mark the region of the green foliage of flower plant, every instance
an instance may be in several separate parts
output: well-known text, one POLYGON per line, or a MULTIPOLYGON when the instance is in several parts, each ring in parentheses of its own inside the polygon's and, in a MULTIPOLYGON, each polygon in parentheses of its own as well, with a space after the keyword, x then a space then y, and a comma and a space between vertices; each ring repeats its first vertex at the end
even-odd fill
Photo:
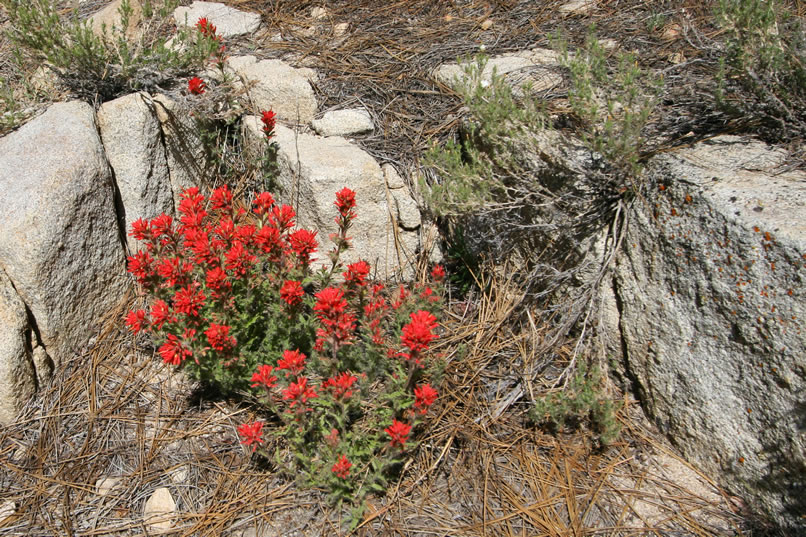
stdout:
POLYGON ((31 51, 53 71, 68 88, 80 95, 102 101, 136 90, 153 90, 199 68, 222 46, 213 36, 189 29, 180 29, 171 46, 166 46, 166 17, 179 3, 175 0, 144 1, 142 5, 143 29, 134 43, 127 34, 134 11, 128 0, 124 0, 119 9, 121 20, 120 26, 105 27, 101 37, 93 32, 89 21, 77 19, 76 14, 62 18, 51 0, 0 0, 0 4, 6 9, 12 24, 9 35, 15 42, 31 51))
POLYGON ((549 393, 537 399, 529 413, 532 420, 539 424, 546 425, 556 432, 568 426, 574 427, 585 424, 589 425, 595 433, 600 444, 604 446, 611 444, 618 438, 621 428, 616 415, 619 408, 613 401, 603 396, 603 379, 600 370, 595 367, 589 369, 583 364, 576 368, 575 372, 564 389, 549 393))
MULTIPOLYGON (((415 445, 413 438, 436 397, 441 365, 429 350, 437 334, 444 270, 437 265, 432 272, 433 284, 389 289, 371 279, 371 265, 362 260, 343 267, 340 258, 351 246, 348 234, 356 214, 356 195, 346 187, 336 194, 335 210, 339 230, 330 237, 333 247, 317 268, 319 244, 314 231, 296 228, 294 209, 277 203, 268 192, 257 194, 248 208, 235 203, 227 185, 214 190, 208 200, 197 188, 186 189, 181 198, 179 223, 166 214, 134 222, 130 235, 145 247, 129 258, 129 269, 150 299, 150 307, 129 312, 126 322, 133 332, 149 332, 164 362, 183 368, 193 377, 230 394, 249 392, 261 402, 262 419, 242 424, 238 429, 243 442, 307 485, 326 488, 334 502, 352 505, 357 519, 366 494, 384 492, 388 481, 415 445), (290 459, 264 448, 264 433, 268 431, 290 448, 290 459)), ((273 130, 273 114, 262 115, 267 139, 273 130)))
POLYGON ((719 76, 720 88, 717 94, 718 103, 724 107, 773 126, 776 133, 786 138, 801 137, 806 133, 806 26, 802 18, 789 12, 781 3, 774 0, 720 0, 716 9, 716 16, 720 26, 728 33, 719 76))

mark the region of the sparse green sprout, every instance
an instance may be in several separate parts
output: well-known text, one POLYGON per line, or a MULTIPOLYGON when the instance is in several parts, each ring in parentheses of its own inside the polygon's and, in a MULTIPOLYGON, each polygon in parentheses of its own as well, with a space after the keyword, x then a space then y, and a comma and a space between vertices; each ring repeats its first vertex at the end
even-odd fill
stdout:
POLYGON ((582 424, 589 424, 592 430, 596 433, 599 443, 604 446, 612 444, 618 437, 620 432, 620 425, 616 417, 618 409, 616 404, 602 394, 604 379, 599 369, 595 367, 589 369, 582 364, 577 368, 564 390, 552 392, 536 400, 529 414, 532 420, 538 424, 547 426, 556 431, 569 427, 577 427, 582 424))

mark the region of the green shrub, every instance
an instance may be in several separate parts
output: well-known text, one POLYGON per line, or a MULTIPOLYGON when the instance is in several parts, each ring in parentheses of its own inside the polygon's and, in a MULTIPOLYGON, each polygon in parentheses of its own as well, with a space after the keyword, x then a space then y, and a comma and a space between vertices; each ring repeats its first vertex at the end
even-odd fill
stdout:
POLYGON ((128 92, 139 90, 153 90, 201 67, 220 46, 218 41, 199 32, 184 30, 179 32, 172 47, 166 47, 164 21, 168 14, 178 3, 174 0, 165 0, 156 5, 149 1, 143 2, 143 30, 137 42, 131 43, 125 33, 134 12, 128 0, 124 0, 120 8, 121 27, 105 28, 102 36, 95 35, 88 21, 79 21, 75 15, 67 20, 59 16, 51 0, 0 0, 0 4, 7 10, 12 24, 9 34, 12 40, 31 51, 58 75, 62 82, 73 92, 88 99, 104 101, 128 92))
POLYGON ((752 120, 772 128, 778 137, 790 138, 803 136, 806 132, 806 29, 801 18, 793 15, 773 0, 720 0, 715 14, 721 26, 727 33, 724 54, 721 60, 722 69, 719 76, 720 90, 717 94, 718 102, 723 108, 743 115, 752 120))
POLYGON ((604 446, 611 444, 619 437, 620 425, 616 417, 617 407, 613 401, 603 396, 603 376, 597 367, 589 369, 583 365, 579 365, 565 388, 548 394, 536 400, 529 416, 537 423, 545 425, 556 431, 561 430, 568 426, 574 427, 587 423, 597 435, 598 442, 604 446))
POLYGON ((570 106, 583 125, 580 134, 584 142, 595 152, 601 155, 607 163, 631 178, 637 177, 641 171, 641 154, 645 141, 643 131, 656 104, 662 80, 641 69, 633 53, 618 53, 610 66, 607 52, 591 31, 588 36, 584 47, 570 54, 562 38, 555 39, 562 54, 562 63, 569 70, 570 84, 568 96, 570 106))

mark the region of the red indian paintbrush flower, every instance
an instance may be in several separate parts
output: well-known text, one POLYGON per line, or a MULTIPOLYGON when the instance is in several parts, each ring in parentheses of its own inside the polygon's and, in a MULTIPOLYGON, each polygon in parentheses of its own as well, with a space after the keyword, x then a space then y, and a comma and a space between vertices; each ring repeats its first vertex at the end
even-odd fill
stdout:
POLYGON ((436 317, 429 312, 424 310, 420 310, 410 315, 411 322, 403 327, 401 339, 402 343, 409 348, 411 355, 427 350, 430 342, 439 336, 433 334, 432 330, 437 327, 437 322, 436 317))
POLYGON ((188 82, 188 91, 192 94, 196 95, 200 95, 204 93, 206 88, 206 84, 201 78, 197 77, 192 77, 188 82))
POLYGON ((251 381, 252 382, 251 387, 255 388, 259 386, 269 389, 276 385, 278 378, 273 373, 273 367, 269 365, 261 365, 252 376, 251 381))
POLYGON ((347 302, 344 298, 344 291, 340 289, 332 287, 328 287, 315 294, 317 301, 314 310, 319 319, 324 322, 328 320, 335 321, 339 316, 345 312, 347 306, 347 302))
POLYGON ((362 287, 366 284, 366 279, 370 271, 370 264, 362 260, 347 266, 347 270, 344 274, 345 282, 349 285, 354 285, 362 287))
POLYGON ((209 343, 212 348, 220 352, 229 352, 236 346, 236 339, 232 336, 228 336, 230 327, 225 325, 211 323, 210 327, 205 332, 205 334, 209 343))
POLYGON ((261 111, 261 121, 263 124, 263 131, 267 138, 271 138, 274 134, 274 130, 276 125, 276 114, 271 110, 267 111, 261 111))
POLYGON ((430 384, 425 384, 415 388, 414 392, 415 398, 414 408, 418 410, 420 414, 425 414, 427 410, 436 400, 438 396, 438 392, 431 387, 430 384))
POLYGON ((390 446, 394 447, 398 444, 401 448, 405 448, 405 444, 411 431, 411 426, 394 419, 392 425, 384 430, 391 437, 390 446))
POLYGON ((285 281, 279 292, 281 299, 285 301, 290 306, 294 306, 300 304, 304 296, 304 290, 300 282, 289 280, 285 281))
POLYGON ((347 479, 350 469, 352 465, 346 457, 345 455, 341 454, 336 462, 333 466, 331 470, 335 475, 343 479, 347 479))
POLYGON ((330 391, 336 400, 344 399, 345 400, 350 398, 353 393, 351 389, 353 384, 357 381, 357 377, 347 372, 344 372, 339 375, 328 379, 322 384, 322 388, 330 391))
POLYGON ((203 17, 197 20, 196 27, 202 35, 216 39, 219 37, 216 34, 217 29, 207 18, 203 17))
POLYGON ((272 195, 268 192, 264 192, 257 195, 253 201, 254 209, 255 214, 259 215, 266 214, 270 214, 275 201, 272 195))
POLYGON ((277 369, 286 371, 286 377, 300 375, 304 369, 306 361, 306 355, 298 350, 290 351, 292 350, 284 350, 283 357, 278 362, 277 369))
POLYGON ((144 309, 139 309, 135 311, 130 311, 127 316, 125 322, 132 332, 136 334, 143 330, 147 327, 147 322, 146 313, 144 309))
POLYGON ((241 438, 241 443, 247 446, 252 446, 253 453, 257 449, 258 445, 264 443, 262 436, 263 421, 256 421, 254 422, 240 425, 237 430, 242 439, 241 438))
MULTIPOLYGON (((184 346, 183 342, 176 335, 169 334, 166 341, 160 348, 158 352, 162 357, 165 363, 179 366, 187 359, 193 356, 192 350, 184 346)), ((185 331, 184 335, 184 339, 191 340, 195 337, 195 330, 190 329, 185 331)))
POLYGON ((227 185, 222 186, 217 188, 212 192, 210 200, 212 209, 227 212, 231 210, 232 206, 233 195, 227 185))
POLYGON ((174 310, 179 313, 183 313, 189 316, 194 317, 198 315, 199 311, 204 306, 205 295, 191 286, 180 288, 174 295, 174 310))
POLYGON ((149 277, 152 275, 154 260, 147 251, 142 250, 138 252, 133 256, 128 256, 128 270, 137 280, 141 284, 146 284, 149 277))
POLYGON ((433 267, 431 272, 431 276, 434 281, 438 283, 443 281, 446 275, 445 268, 441 265, 438 264, 433 267))
POLYGON ((172 315, 169 305, 163 300, 156 300, 152 306, 150 314, 152 320, 152 324, 156 329, 160 330, 165 322, 172 323, 176 321, 176 317, 172 315))
POLYGON ((341 217, 347 220, 351 220, 356 217, 354 210, 356 205, 355 198, 355 192, 346 187, 336 193, 336 199, 335 204, 341 217))
POLYGON ((299 377, 296 383, 291 383, 283 392, 283 400, 290 401, 289 408, 293 409, 296 404, 300 403, 300 408, 302 409, 309 399, 319 397, 313 387, 307 385, 308 379, 304 377, 299 377))
POLYGON ((310 256, 317 251, 318 244, 315 237, 317 232, 303 229, 299 229, 288 236, 289 245, 304 265, 307 265, 311 260, 310 256))

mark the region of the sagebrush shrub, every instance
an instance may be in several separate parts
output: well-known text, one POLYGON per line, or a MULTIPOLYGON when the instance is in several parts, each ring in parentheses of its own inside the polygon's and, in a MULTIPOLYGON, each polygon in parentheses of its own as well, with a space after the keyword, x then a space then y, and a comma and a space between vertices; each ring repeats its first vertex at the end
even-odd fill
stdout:
POLYGON ((717 96, 718 103, 728 110, 734 111, 770 126, 777 137, 789 139, 806 135, 806 27, 801 17, 792 14, 777 2, 773 0, 720 0, 716 9, 717 20, 727 34, 718 82, 720 86, 717 96))
POLYGON ((128 0, 124 0, 120 7, 121 25, 106 28, 100 37, 93 32, 89 21, 79 20, 76 15, 61 18, 52 0, 0 0, 8 13, 12 24, 9 34, 13 41, 29 50, 55 72, 63 83, 74 92, 89 99, 104 101, 132 91, 142 90, 153 91, 202 67, 222 45, 213 35, 185 29, 179 31, 170 47, 166 46, 166 20, 168 15, 179 3, 174 0, 165 0, 155 3, 143 1, 143 28, 137 41, 132 43, 126 33, 133 10, 128 0))

